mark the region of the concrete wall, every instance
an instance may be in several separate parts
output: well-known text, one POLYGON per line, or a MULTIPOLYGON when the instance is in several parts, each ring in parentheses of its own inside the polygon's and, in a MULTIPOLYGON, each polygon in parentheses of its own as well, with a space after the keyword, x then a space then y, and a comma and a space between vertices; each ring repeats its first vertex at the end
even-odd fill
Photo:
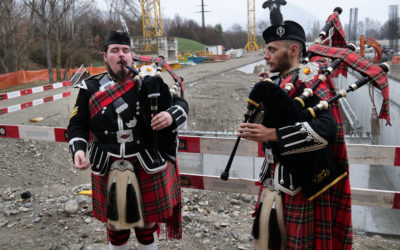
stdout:
MULTIPOLYGON (((382 145, 400 145, 400 123, 399 119, 400 105, 400 82, 393 79, 389 79, 389 90, 391 102, 390 103, 390 113, 392 126, 385 126, 386 121, 380 119, 380 135, 377 139, 377 144, 382 145)), ((364 129, 364 133, 372 131, 370 123, 372 104, 369 94, 369 86, 364 86, 354 92, 349 93, 347 99, 358 118, 361 122, 364 129)), ((396 190, 400 190, 400 168, 392 166, 385 168, 386 175, 396 190)), ((342 78, 339 82, 339 86, 342 88, 346 88, 349 84, 354 83, 357 79, 353 74, 348 74, 347 80, 342 78)), ((375 104, 379 115, 382 102, 382 97, 381 92, 374 88, 375 104)))

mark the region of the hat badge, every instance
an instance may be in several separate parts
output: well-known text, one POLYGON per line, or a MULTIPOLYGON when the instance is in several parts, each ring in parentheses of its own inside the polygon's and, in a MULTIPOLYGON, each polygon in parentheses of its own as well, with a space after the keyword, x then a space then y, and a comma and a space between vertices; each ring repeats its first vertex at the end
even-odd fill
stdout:
POLYGON ((276 34, 281 37, 285 34, 285 28, 283 26, 279 26, 276 31, 276 34))

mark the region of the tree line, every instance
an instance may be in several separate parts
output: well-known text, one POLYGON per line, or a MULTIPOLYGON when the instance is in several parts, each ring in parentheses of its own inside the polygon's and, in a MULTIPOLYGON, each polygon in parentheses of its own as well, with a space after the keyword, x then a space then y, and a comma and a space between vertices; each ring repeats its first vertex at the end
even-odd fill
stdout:
MULTIPOLYGON (((79 67, 82 63, 86 66, 103 66, 103 43, 109 29, 123 29, 121 22, 121 15, 126 23, 131 36, 142 37, 142 26, 140 2, 128 0, 106 0, 108 10, 97 9, 95 0, 0 0, 0 73, 7 73, 22 70, 34 70, 48 68, 50 80, 54 82, 52 70, 57 69, 57 80, 64 78, 60 74, 62 68, 70 68, 79 67)), ((214 27, 208 26, 203 29, 193 20, 185 20, 177 16, 171 19, 163 19, 164 35, 169 36, 176 36, 195 40, 208 45, 224 44, 228 48, 243 48, 247 41, 247 31, 237 24, 231 30, 223 31, 221 24, 214 27)))
MULTIPOLYGON (((86 66, 103 66, 103 43, 109 29, 122 29, 121 16, 125 21, 131 36, 142 37, 142 26, 140 1, 124 0, 106 0, 107 10, 101 10, 96 7, 96 0, 0 0, 0 73, 7 73, 22 70, 34 70, 48 68, 50 81, 54 81, 51 73, 53 68, 57 69, 57 80, 64 78, 60 74, 60 68, 70 68, 79 67, 82 63, 86 66)), ((220 24, 202 27, 193 20, 182 18, 178 15, 174 17, 163 19, 163 27, 164 35, 181 37, 194 40, 209 45, 222 45, 226 48, 243 48, 247 42, 247 27, 236 24, 224 31, 220 24)), ((383 26, 378 22, 368 18, 363 22, 359 22, 359 32, 377 39, 389 38, 394 35, 384 27, 392 27, 387 21, 383 26)), ((270 23, 261 21, 256 23, 257 40, 262 47, 263 43, 261 33, 270 23)), ((307 38, 311 41, 316 37, 322 25, 316 22, 307 34, 307 38)))

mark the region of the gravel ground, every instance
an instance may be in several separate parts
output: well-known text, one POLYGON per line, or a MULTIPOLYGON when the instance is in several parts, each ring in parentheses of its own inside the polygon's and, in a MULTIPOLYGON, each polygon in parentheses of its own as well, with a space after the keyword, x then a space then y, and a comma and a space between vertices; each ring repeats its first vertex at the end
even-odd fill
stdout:
MULTIPOLYGON (((78 171, 74 169, 65 143, 7 139, 1 138, 0 147, 0 249, 107 249, 106 237, 104 225, 91 217, 91 201, 89 197, 76 195, 79 191, 90 188, 89 171, 78 171), (22 199, 20 195, 27 192, 31 194, 30 198, 22 199)), ((254 196, 184 189, 183 194, 183 240, 167 240, 162 234, 158 239, 160 249, 255 249, 250 232, 252 221, 251 215, 254 204, 254 196)), ((185 94, 190 106, 190 113, 188 128, 194 130, 205 130, 234 131, 237 125, 243 118, 245 107, 245 100, 257 75, 243 73, 232 69, 263 59, 261 53, 253 53, 225 62, 201 64, 196 66, 186 66, 176 72, 184 77, 186 89, 185 94)), ((0 116, 0 124, 43 126, 66 128, 78 90, 67 88, 54 90, 1 102, 1 107, 7 107, 11 105, 71 90, 73 95, 67 98, 0 116), (30 123, 28 118, 39 117, 49 117, 38 123, 30 123)), ((384 238, 378 235, 372 236, 355 235, 354 249, 400 249, 400 242, 396 239, 384 238)), ((11 90, 30 88, 34 85, 24 85, 11 90)), ((131 236, 130 244, 133 250, 136 240, 131 236)), ((165 78, 168 82, 172 79, 164 73, 165 78)))

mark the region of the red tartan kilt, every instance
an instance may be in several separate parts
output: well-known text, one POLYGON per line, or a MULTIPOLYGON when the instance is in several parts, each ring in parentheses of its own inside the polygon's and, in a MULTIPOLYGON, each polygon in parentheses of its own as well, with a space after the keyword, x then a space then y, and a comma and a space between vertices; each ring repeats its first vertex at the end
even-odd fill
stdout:
POLYGON ((351 194, 349 180, 347 176, 339 182, 310 202, 304 196, 303 191, 294 196, 283 194, 285 224, 286 234, 286 249, 322 249, 326 250, 345 249, 352 250, 352 230, 351 207, 351 194))
MULTIPOLYGON (((143 169, 137 159, 130 160, 136 169, 139 169, 137 176, 141 193, 143 218, 145 223, 156 222, 165 222, 175 213, 173 208, 180 204, 181 199, 180 180, 174 164, 169 163, 165 169, 159 172, 152 174, 147 174, 143 169)), ((92 185, 93 217, 98 219, 103 222, 107 222, 106 202, 107 200, 107 189, 108 175, 100 176, 95 175, 91 173, 92 185)))

